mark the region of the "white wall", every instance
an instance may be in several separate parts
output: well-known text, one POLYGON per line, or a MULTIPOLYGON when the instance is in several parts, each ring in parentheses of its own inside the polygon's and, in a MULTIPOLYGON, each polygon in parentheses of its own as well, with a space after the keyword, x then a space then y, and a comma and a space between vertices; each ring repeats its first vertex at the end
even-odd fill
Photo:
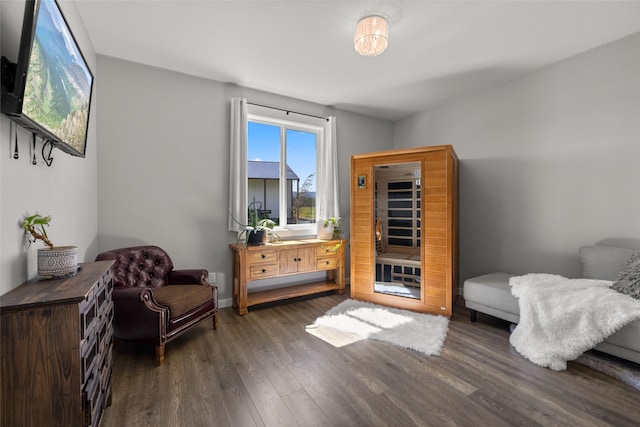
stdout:
POLYGON ((573 57, 515 80, 397 122, 394 131, 395 148, 428 145, 452 144, 460 159, 460 217, 461 279, 494 271, 504 271, 516 273, 547 272, 575 277, 581 274, 576 250, 581 246, 600 243, 640 247, 640 33, 573 57))
POLYGON ((218 274, 221 304, 229 304, 231 296, 231 252, 227 244, 236 242, 236 235, 227 231, 229 157, 229 106, 231 97, 245 96, 250 102, 280 107, 317 115, 336 115, 338 125, 341 216, 348 219, 349 205, 349 178, 350 158, 352 154, 391 148, 393 139, 393 123, 284 97, 103 56, 97 56, 101 78, 98 83, 99 105, 98 131, 101 140, 98 178, 99 251, 138 244, 156 244, 167 250, 177 268, 202 268, 223 273, 223 278, 218 274))
MULTIPOLYGON (((97 97, 94 91, 91 107, 86 158, 73 157, 55 148, 52 154, 54 160, 51 167, 47 167, 40 156, 41 142, 37 142, 38 165, 32 166, 30 156, 31 134, 21 129, 19 133, 19 160, 13 160, 9 138, 10 122, 5 116, 0 117, 0 295, 36 275, 35 256, 36 248, 43 246, 39 241, 27 250, 22 230, 18 226, 27 214, 38 213, 52 215, 52 222, 47 232, 54 245, 77 245, 79 250, 79 262, 92 261, 97 253, 97 163, 98 141, 96 135, 97 97)), ((24 1, 0 2, 0 27, 2 31, 2 53, 15 62, 17 58, 17 44, 20 38, 15 36, 15 29, 21 30, 21 21, 24 9, 24 1)), ((76 4, 72 2, 60 2, 60 6, 94 76, 94 81, 98 79, 96 67, 96 55, 83 23, 79 16, 76 4)))

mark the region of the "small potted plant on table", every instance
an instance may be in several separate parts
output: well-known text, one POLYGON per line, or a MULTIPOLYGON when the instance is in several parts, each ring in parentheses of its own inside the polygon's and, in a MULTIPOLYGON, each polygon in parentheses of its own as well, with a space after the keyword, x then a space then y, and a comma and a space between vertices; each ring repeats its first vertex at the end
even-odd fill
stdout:
POLYGON ((341 237, 340 218, 336 217, 330 217, 326 219, 320 219, 317 224, 317 229, 318 239, 325 240, 332 240, 336 235, 336 239, 341 237))
POLYGON ((34 214, 25 218, 20 226, 25 232, 30 243, 41 240, 48 248, 39 248, 37 255, 37 273, 39 277, 46 279, 53 279, 70 277, 75 275, 78 269, 77 254, 77 246, 54 246, 48 237, 45 228, 51 222, 51 216, 42 216, 38 214, 34 214))
POLYGON ((248 224, 242 224, 233 218, 236 222, 244 227, 238 236, 238 242, 243 241, 245 245, 260 245, 265 243, 268 236, 273 236, 277 239, 279 238, 278 234, 273 230, 276 224, 273 220, 266 218, 259 219, 258 211, 255 199, 249 205, 248 224))

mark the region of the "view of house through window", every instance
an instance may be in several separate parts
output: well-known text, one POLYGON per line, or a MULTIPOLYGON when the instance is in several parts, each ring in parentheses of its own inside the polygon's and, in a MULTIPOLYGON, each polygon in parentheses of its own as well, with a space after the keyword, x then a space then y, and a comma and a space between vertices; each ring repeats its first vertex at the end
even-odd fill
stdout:
POLYGON ((320 130, 308 126, 269 120, 258 120, 250 118, 248 125, 248 139, 247 166, 249 210, 257 209, 260 218, 271 218, 280 228, 298 224, 310 224, 316 222, 316 150, 320 130))

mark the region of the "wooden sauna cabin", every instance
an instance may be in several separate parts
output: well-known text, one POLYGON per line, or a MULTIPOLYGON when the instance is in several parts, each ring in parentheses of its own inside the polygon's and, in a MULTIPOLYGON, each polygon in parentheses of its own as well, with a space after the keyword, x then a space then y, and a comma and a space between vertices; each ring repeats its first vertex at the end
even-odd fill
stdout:
POLYGON ((416 311, 451 316, 458 289, 458 159, 452 146, 444 145, 368 153, 351 156, 350 262, 350 297, 356 299, 416 311))

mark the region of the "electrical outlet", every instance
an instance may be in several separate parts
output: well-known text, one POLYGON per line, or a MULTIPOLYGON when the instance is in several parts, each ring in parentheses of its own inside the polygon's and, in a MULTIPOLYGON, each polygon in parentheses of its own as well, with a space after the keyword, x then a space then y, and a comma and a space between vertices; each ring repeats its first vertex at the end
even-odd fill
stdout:
POLYGON ((216 282, 217 275, 215 271, 209 271, 209 275, 208 280, 209 283, 215 284, 216 282))
POLYGON ((217 272, 217 276, 216 285, 218 287, 218 291, 221 293, 224 292, 225 288, 225 273, 223 272, 217 272))

